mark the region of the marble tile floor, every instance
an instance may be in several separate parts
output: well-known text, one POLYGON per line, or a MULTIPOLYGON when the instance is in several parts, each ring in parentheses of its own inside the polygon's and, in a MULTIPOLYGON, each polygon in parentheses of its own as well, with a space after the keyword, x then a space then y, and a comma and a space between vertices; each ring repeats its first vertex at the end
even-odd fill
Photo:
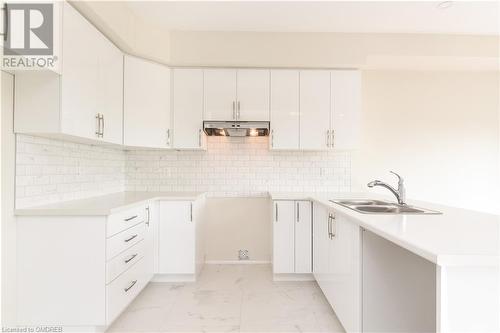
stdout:
POLYGON ((318 286, 315 282, 272 282, 271 265, 205 265, 196 283, 150 283, 106 332, 278 332, 345 332, 318 286))

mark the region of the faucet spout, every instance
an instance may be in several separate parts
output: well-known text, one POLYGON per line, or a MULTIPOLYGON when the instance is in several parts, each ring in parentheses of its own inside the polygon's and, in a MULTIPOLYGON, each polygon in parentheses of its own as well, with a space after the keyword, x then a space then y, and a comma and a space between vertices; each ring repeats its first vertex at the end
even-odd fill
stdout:
POLYGON ((400 176, 394 172, 390 171, 398 177, 398 189, 396 189, 390 185, 386 183, 379 180, 375 180, 368 183, 367 186, 371 188, 378 186, 384 187, 394 194, 398 202, 398 204, 402 205, 406 205, 406 193, 404 185, 404 179, 400 176))

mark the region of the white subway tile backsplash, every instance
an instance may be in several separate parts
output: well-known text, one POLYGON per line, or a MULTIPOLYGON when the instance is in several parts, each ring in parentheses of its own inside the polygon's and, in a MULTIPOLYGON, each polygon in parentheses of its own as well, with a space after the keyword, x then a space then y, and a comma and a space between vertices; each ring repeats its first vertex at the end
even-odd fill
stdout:
POLYGON ((16 204, 18 208, 76 199, 122 191, 204 191, 213 196, 231 196, 264 195, 268 191, 307 192, 322 192, 349 191, 351 170, 349 152, 272 151, 268 150, 268 137, 247 138, 207 137, 208 151, 143 150, 127 151, 122 150, 23 135, 17 135, 16 195, 16 204))

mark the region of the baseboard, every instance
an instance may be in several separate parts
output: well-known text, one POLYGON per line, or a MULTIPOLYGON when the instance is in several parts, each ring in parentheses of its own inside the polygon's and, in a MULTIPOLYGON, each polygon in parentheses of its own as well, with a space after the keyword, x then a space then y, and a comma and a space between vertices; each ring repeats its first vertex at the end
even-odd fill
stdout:
POLYGON ((302 274, 298 273, 287 273, 283 274, 273 274, 273 281, 315 281, 313 274, 309 273, 302 274))
POLYGON ((155 274, 151 280, 151 282, 195 282, 196 278, 195 274, 155 274))
POLYGON ((248 260, 247 260, 209 260, 204 263, 206 264, 219 264, 217 265, 224 264, 230 265, 249 264, 271 264, 271 261, 248 260))

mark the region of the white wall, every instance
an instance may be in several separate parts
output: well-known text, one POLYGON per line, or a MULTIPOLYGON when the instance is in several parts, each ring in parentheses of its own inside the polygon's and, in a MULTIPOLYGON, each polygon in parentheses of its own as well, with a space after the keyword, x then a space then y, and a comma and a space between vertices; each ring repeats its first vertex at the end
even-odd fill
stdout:
POLYGON ((123 191, 125 184, 125 152, 120 149, 105 148, 101 146, 74 143, 51 139, 22 135, 17 135, 16 168, 16 207, 21 208, 30 206, 77 199, 123 191))
POLYGON ((225 196, 266 195, 268 191, 297 192, 344 192, 350 190, 350 152, 327 152, 269 151, 268 137, 250 137, 244 138, 222 137, 207 137, 208 148, 207 152, 193 151, 131 151, 127 153, 127 190, 144 191, 204 191, 216 196, 225 196))
POLYGON ((362 141, 361 148, 353 157, 353 190, 367 190, 366 183, 374 179, 380 179, 395 182, 394 177, 388 174, 389 169, 397 171, 406 177, 407 195, 412 198, 486 211, 499 212, 498 204, 500 183, 499 174, 499 107, 498 103, 499 87, 499 72, 445 71, 363 71, 363 92, 362 141))

